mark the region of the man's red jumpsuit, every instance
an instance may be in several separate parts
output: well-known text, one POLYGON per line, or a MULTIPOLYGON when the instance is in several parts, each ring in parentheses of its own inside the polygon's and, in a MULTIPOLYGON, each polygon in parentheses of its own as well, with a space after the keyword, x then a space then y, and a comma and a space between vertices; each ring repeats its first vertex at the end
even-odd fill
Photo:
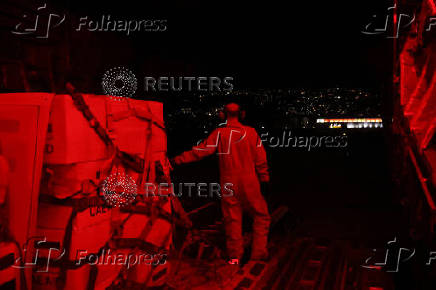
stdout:
POLYGON ((242 223, 242 210, 248 211, 253 219, 253 228, 252 259, 262 259, 267 257, 267 243, 270 221, 267 205, 261 193, 260 182, 269 182, 269 175, 266 154, 259 137, 254 128, 242 125, 239 121, 228 121, 225 127, 218 128, 212 132, 208 138, 190 151, 185 152, 174 158, 175 165, 197 161, 216 152, 219 157, 221 191, 226 184, 232 184, 225 186, 233 190, 233 194, 222 192, 222 209, 226 233, 228 254, 231 259, 241 259, 243 252, 242 223))

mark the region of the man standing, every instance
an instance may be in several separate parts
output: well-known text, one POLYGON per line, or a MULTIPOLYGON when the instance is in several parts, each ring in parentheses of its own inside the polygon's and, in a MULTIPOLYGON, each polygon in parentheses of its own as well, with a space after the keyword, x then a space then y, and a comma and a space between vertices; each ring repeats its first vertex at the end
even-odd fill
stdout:
POLYGON ((225 126, 215 129, 207 139, 191 150, 183 153, 172 160, 173 165, 177 165, 197 161, 214 153, 218 153, 219 159, 221 189, 230 183, 233 194, 222 194, 222 200, 221 204, 226 234, 227 249, 231 264, 238 264, 243 254, 242 221, 243 210, 247 211, 253 218, 253 234, 251 260, 266 260, 268 256, 267 244, 270 221, 267 205, 261 193, 260 183, 269 183, 269 175, 266 154, 259 137, 254 128, 242 125, 239 120, 241 114, 240 105, 233 103, 225 105, 224 112, 227 121, 225 126))

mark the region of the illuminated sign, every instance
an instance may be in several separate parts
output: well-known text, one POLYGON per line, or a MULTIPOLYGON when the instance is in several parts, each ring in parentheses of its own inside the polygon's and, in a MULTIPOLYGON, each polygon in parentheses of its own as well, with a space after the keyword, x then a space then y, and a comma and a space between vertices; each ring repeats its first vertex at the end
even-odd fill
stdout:
POLYGON ((354 118, 336 119, 331 119, 323 118, 321 119, 317 119, 317 123, 382 123, 382 119, 380 118, 354 118))
POLYGON ((342 123, 346 124, 346 129, 347 128, 383 128, 382 119, 380 118, 320 118, 315 122, 323 124, 324 123, 328 124, 329 129, 330 128, 341 128, 345 127, 345 124, 343 127, 342 123))

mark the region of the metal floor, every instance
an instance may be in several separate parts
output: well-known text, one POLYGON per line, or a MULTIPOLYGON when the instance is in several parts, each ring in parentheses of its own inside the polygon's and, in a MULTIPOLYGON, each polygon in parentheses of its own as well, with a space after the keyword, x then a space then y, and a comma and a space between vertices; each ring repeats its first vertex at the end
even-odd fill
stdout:
POLYGON ((285 240, 277 240, 271 244, 271 258, 268 263, 260 262, 247 262, 237 273, 225 272, 226 266, 223 262, 213 262, 183 261, 181 270, 174 274, 169 284, 176 289, 275 289, 310 290, 387 290, 394 289, 390 276, 385 272, 379 270, 362 268, 360 264, 363 253, 353 249, 345 243, 333 242, 325 239, 303 238, 293 238, 289 237, 285 240))

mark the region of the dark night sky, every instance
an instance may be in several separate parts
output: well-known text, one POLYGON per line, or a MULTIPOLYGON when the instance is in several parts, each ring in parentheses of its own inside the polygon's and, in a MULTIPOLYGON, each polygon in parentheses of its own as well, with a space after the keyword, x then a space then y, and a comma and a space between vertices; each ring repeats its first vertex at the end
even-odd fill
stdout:
POLYGON ((215 9, 216 5, 193 4, 190 6, 200 8, 189 11, 187 17, 177 13, 177 27, 174 36, 174 45, 181 44, 177 50, 181 59, 185 54, 192 58, 194 63, 203 64, 206 70, 223 72, 236 75, 236 79, 249 86, 276 86, 280 87, 295 86, 331 86, 335 85, 358 86, 378 86, 380 79, 384 77, 384 65, 389 66, 389 39, 363 35, 360 31, 367 22, 371 14, 379 10, 383 13, 386 6, 377 1, 358 2, 354 1, 300 1, 296 3, 268 1, 260 4, 239 5, 225 4, 215 9))
POLYGON ((203 64, 206 70, 223 72, 236 75, 239 80, 250 85, 265 86, 325 86, 337 85, 377 86, 389 67, 390 55, 389 46, 390 40, 384 38, 364 35, 359 31, 368 21, 371 15, 379 9, 383 13, 387 5, 381 5, 380 1, 368 1, 359 5, 353 1, 307 1, 303 3, 287 5, 273 2, 235 6, 231 4, 214 9, 210 5, 204 6, 185 17, 177 15, 177 26, 173 44, 178 48, 171 51, 181 58, 186 55, 197 64, 203 64))
MULTIPOLYGON (((98 18, 105 14, 122 20, 155 18, 168 20, 167 32, 135 33, 128 37, 122 32, 100 32, 88 34, 88 39, 77 34, 70 44, 72 53, 76 58, 74 65, 82 73, 85 68, 93 75, 99 75, 108 68, 128 64, 144 75, 167 76, 233 76, 235 88, 302 87, 323 87, 340 86, 378 88, 390 74, 392 54, 390 48, 391 40, 384 37, 364 35, 361 31, 375 13, 384 16, 391 3, 385 0, 351 1, 265 1, 258 3, 225 0, 221 1, 188 0, 178 1, 107 1, 71 0, 67 1, 48 1, 51 6, 68 13, 77 20, 81 15, 98 18), (98 63, 94 70, 85 66, 92 62, 98 63)), ((39 1, 28 5, 37 7, 39 1)))
MULTIPOLYGON (((153 57, 164 62, 169 62, 170 70, 173 65, 177 71, 178 65, 183 67, 187 65, 197 73, 210 74, 221 74, 235 76, 235 83, 247 87, 259 87, 332 86, 337 85, 378 87, 389 73, 391 56, 390 40, 382 37, 364 35, 360 31, 368 22, 374 13, 384 15, 389 4, 379 0, 372 0, 364 2, 346 1, 299 1, 295 3, 288 1, 272 1, 257 3, 234 3, 238 1, 183 1, 175 7, 162 4, 156 7, 150 6, 148 12, 168 18, 168 33, 157 37, 155 42, 143 38, 135 39, 138 48, 150 52, 153 57)), ((133 4, 125 13, 138 13, 133 4)))

